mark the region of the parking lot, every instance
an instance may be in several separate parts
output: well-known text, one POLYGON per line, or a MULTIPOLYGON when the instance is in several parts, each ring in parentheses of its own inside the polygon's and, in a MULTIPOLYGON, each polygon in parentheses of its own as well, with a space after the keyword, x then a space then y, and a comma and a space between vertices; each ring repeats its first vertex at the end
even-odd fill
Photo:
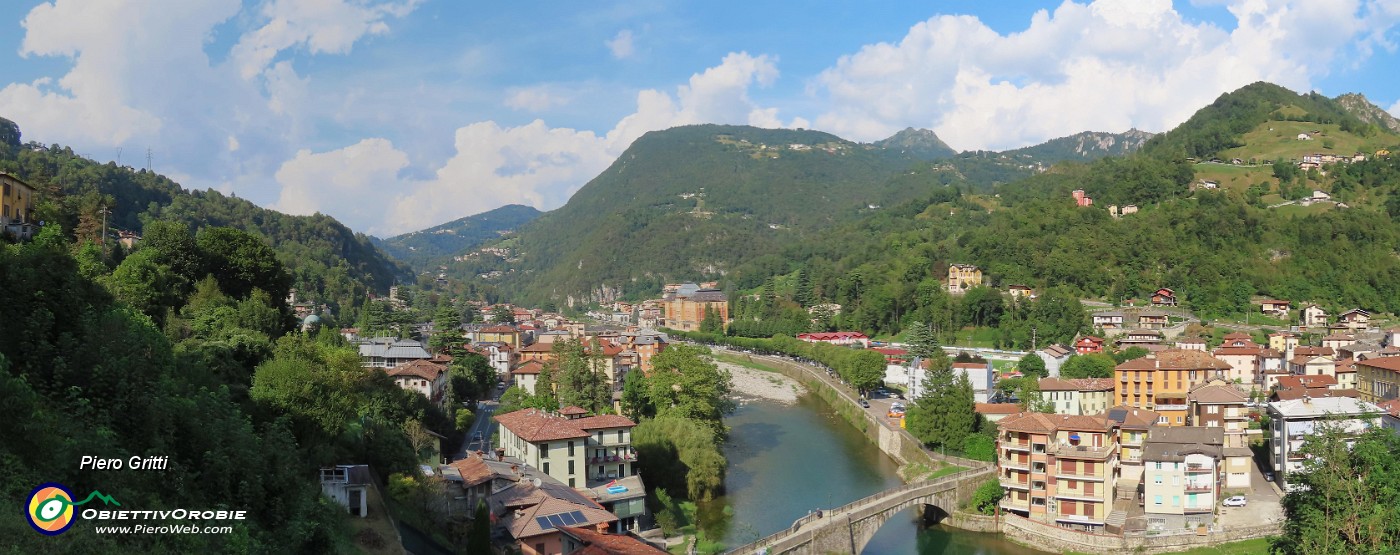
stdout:
POLYGON ((1246 507, 1221 507, 1217 524, 1223 527, 1231 527, 1254 526, 1283 520, 1280 493, 1274 483, 1265 481, 1263 474, 1257 465, 1253 467, 1251 479, 1252 491, 1246 495, 1247 503, 1246 507))

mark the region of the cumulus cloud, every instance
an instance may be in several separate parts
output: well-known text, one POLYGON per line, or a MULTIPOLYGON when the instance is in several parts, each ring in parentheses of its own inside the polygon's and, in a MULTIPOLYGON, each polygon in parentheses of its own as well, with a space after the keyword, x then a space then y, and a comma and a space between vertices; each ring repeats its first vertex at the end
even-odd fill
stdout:
POLYGON ((612 39, 605 41, 614 58, 621 59, 625 59, 631 57, 634 53, 634 37, 632 31, 625 29, 618 32, 612 39))
MULTIPOLYGON (((739 123, 780 126, 777 110, 756 105, 748 96, 750 87, 770 84, 779 75, 774 61, 770 57, 735 53, 726 56, 720 64, 694 75, 672 93, 651 89, 637 93, 637 109, 602 136, 591 131, 551 127, 541 120, 508 128, 491 121, 478 122, 457 129, 454 135, 455 154, 438 167, 430 179, 411 180, 399 175, 406 167, 402 152, 386 141, 357 145, 319 154, 301 152, 278 171, 277 179, 284 192, 277 208, 305 213, 318 210, 342 218, 355 228, 382 235, 400 234, 514 202, 548 210, 560 206, 579 188, 606 168, 638 137, 646 132, 694 123, 739 123), (379 203, 369 212, 353 207, 355 197, 369 182, 397 183, 396 192, 387 203, 379 203), (351 178, 341 169, 353 160, 362 160, 353 174, 374 173, 371 182, 351 178), (386 158, 380 162, 366 161, 378 157, 386 158)), ((379 191, 369 196, 385 197, 379 191)))
POLYGON ((396 192, 396 185, 399 181, 398 173, 409 165, 407 154, 394 147, 390 141, 380 138, 371 138, 341 149, 320 153, 313 153, 309 150, 302 150, 276 170, 275 179, 282 186, 280 196, 273 207, 286 213, 303 215, 321 212, 333 215, 339 219, 364 223, 381 221, 385 218, 384 207, 381 199, 396 192))
POLYGON ((1299 1, 1237 0, 1227 6, 1239 23, 1229 32, 1209 23, 1187 21, 1173 9, 1170 0, 1100 0, 1086 5, 1067 1, 1052 11, 1037 11, 1024 31, 1002 35, 970 16, 938 16, 913 26, 900 42, 869 45, 842 59, 815 79, 809 91, 829 102, 826 110, 816 118, 816 126, 852 139, 879 140, 906 126, 930 127, 957 149, 999 149, 1017 147, 1089 129, 1115 131, 1136 127, 1157 131, 1168 130, 1222 93, 1262 79, 1300 90, 1310 90, 1313 79, 1327 74, 1352 44, 1394 25, 1394 17, 1374 17, 1385 10, 1356 0, 1324 5, 1299 1))
POLYGON ((1400 101, 1395 102, 1388 110, 1389 113, 1395 117, 1400 118, 1400 101))
POLYGON ((246 79, 256 76, 282 51, 297 46, 304 46, 312 53, 344 54, 349 52, 354 43, 364 36, 381 34, 390 30, 385 20, 391 17, 404 17, 416 7, 418 0, 369 4, 342 0, 275 0, 263 5, 262 16, 268 20, 262 27, 244 35, 233 49, 231 55, 238 67, 242 77, 246 79))

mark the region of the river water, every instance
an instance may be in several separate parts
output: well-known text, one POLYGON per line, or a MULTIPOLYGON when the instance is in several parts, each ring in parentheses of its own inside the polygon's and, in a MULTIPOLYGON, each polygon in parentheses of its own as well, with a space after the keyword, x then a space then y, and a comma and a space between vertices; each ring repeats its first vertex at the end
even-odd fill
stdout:
MULTIPOLYGON (((725 421, 731 428, 730 439, 722 449, 730 464, 725 481, 726 495, 701 507, 700 523, 710 536, 729 546, 743 545, 787 527, 797 518, 817 509, 835 507, 901 484, 897 474, 898 465, 841 418, 821 399, 807 393, 793 406, 770 401, 746 401, 725 421)), ((999 535, 969 532, 942 526, 923 527, 916 511, 911 509, 887 522, 862 552, 868 554, 970 555, 1044 555, 1039 551, 1028 549, 1002 539, 999 535)))

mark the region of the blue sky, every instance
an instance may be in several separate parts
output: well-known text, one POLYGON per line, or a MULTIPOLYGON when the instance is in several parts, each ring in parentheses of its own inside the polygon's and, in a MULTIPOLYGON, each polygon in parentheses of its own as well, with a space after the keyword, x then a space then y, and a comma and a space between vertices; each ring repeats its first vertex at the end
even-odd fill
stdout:
POLYGON ((555 209, 645 132, 695 122, 820 129, 857 141, 877 140, 908 126, 933 129, 957 150, 1014 148, 1081 131, 1168 130, 1223 93, 1260 79, 1329 95, 1356 91, 1400 114, 1400 0, 1291 1, 1287 0, 1107 0, 1072 2, 730 2, 526 2, 422 0, 56 0, 0 3, 0 110, 0 116, 17 121, 28 140, 69 145, 92 158, 140 166, 149 147, 155 168, 191 188, 214 188, 288 213, 329 213, 359 231, 385 235, 410 231, 510 203, 555 209))

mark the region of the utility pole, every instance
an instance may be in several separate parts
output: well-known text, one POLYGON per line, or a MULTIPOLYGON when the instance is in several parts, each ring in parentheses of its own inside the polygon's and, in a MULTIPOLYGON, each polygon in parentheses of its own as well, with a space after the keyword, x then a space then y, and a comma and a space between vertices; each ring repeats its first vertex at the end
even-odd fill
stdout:
POLYGON ((1036 334, 1036 326, 1032 326, 1032 351, 1036 350, 1037 339, 1036 334))
POLYGON ((152 172, 152 149, 148 147, 146 150, 146 168, 148 172, 152 172))

